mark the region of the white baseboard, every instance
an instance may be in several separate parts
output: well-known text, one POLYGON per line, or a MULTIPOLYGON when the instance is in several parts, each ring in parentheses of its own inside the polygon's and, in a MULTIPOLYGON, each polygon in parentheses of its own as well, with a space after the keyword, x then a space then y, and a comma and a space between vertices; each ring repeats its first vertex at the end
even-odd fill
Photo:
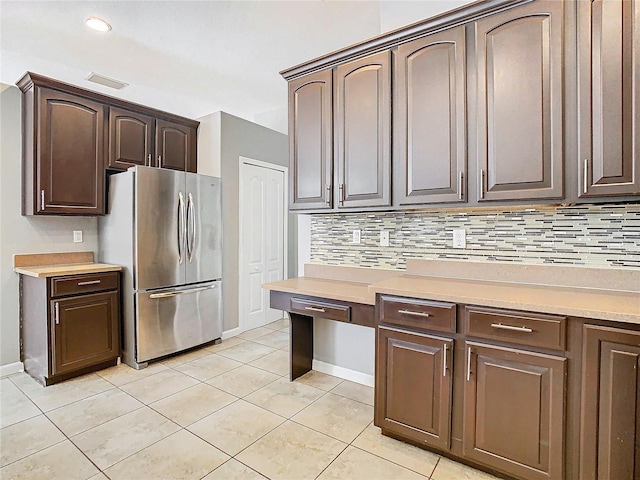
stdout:
POLYGON ((324 362, 314 359, 312 362, 312 369, 317 371, 323 373, 341 378, 361 384, 372 387, 374 386, 374 376, 360 372, 324 362))
POLYGON ((22 372, 24 371, 24 366, 22 362, 17 362, 13 363, 0 366, 0 378, 5 377, 12 374, 22 372))
POLYGON ((222 334, 222 339, 224 340, 238 335, 242 333, 243 332, 241 328, 242 327, 237 327, 230 330, 224 331, 222 334))

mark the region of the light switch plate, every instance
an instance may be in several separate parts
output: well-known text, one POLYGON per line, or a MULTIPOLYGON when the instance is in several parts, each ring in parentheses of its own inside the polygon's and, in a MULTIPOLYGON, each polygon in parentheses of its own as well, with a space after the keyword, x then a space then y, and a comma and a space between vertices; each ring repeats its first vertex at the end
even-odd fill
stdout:
POLYGON ((463 229, 454 229, 453 232, 453 248, 458 249, 462 249, 466 248, 466 231, 463 229))
POLYGON ((389 246, 389 231, 385 231, 384 230, 380 231, 380 246, 389 246))
POLYGON ((361 230, 357 229, 359 230, 353 230, 352 235, 352 243, 356 244, 360 244, 361 242, 361 230))
POLYGON ((83 241, 83 232, 81 231, 73 231, 73 239, 74 243, 82 243, 83 241))

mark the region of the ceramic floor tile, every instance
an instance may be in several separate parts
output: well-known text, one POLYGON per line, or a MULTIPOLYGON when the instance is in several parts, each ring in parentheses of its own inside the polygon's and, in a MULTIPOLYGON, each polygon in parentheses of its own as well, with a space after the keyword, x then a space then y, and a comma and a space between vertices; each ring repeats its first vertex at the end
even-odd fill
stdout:
POLYGON ((148 407, 144 407, 71 438, 74 443, 102 470, 106 469, 127 457, 180 430, 180 427, 148 407))
POLYGON ((149 405, 152 408, 176 423, 184 427, 193 423, 237 400, 238 399, 234 396, 207 384, 198 384, 149 405))
POLYGON ((284 328, 289 327, 290 323, 289 319, 290 318, 286 317, 266 325, 264 326, 267 328, 275 330, 280 330, 284 328))
POLYGON ((101 472, 89 478, 88 480, 109 480, 108 477, 101 472))
POLYGON ((237 337, 247 340, 251 340, 269 333, 273 333, 273 330, 265 327, 258 327, 244 332, 237 337))
POLYGON ((431 477, 432 480, 498 480, 498 478, 491 475, 456 462, 450 460, 443 457, 439 461, 431 477))
POLYGON ((179 365, 193 361, 206 356, 210 355, 212 352, 209 350, 210 346, 194 350, 184 353, 175 355, 162 360, 158 363, 161 363, 172 368, 174 368, 179 365))
POLYGON ((66 440, 0 469, 0 478, 10 480, 85 480, 100 472, 70 441, 66 440))
POLYGON ((67 436, 71 437, 125 414, 142 407, 143 403, 116 388, 107 391, 51 411, 47 413, 48 418, 60 428, 67 436))
POLYGON ((382 435, 380 429, 371 423, 352 443, 354 446, 395 463, 403 466, 428 477, 433 471, 440 457, 433 453, 386 436, 382 435))
POLYGON ((233 369, 237 368, 243 364, 239 362, 214 353, 207 356, 175 367, 175 369, 199 380, 204 381, 233 369))
POLYGON ((45 388, 39 384, 25 373, 11 378, 11 381, 21 390, 42 410, 46 412, 77 401, 97 394, 113 388, 112 384, 95 374, 86 375, 59 383, 45 388))
POLYGON ((330 391, 333 393, 339 395, 373 406, 374 404, 374 391, 373 387, 370 387, 346 380, 330 391))
POLYGON ((196 384, 200 382, 186 374, 170 369, 168 370, 140 380, 130 383, 124 385, 120 388, 145 404, 151 403, 178 392, 196 384))
POLYGON ((202 479, 203 480, 267 480, 266 478, 245 465, 234 459, 231 459, 202 479))
POLYGON ((289 418, 326 393, 324 391, 302 384, 289 381, 287 378, 281 377, 281 378, 245 397, 246 400, 257 405, 284 417, 289 418))
POLYGON ((344 381, 343 379, 312 370, 304 375, 298 378, 294 381, 307 385, 326 391, 331 390, 344 381))
POLYGON ((387 479, 400 480, 426 480, 427 478, 403 467, 376 456, 353 447, 349 446, 345 451, 340 454, 318 478, 318 480, 338 480, 362 478, 363 479, 374 480, 378 479, 383 480, 387 479))
POLYGON ((249 363, 263 356, 271 353, 275 351, 273 348, 252 342, 247 341, 247 342, 242 343, 221 351, 218 354, 237 361, 245 363, 249 363))
POLYGON ((347 443, 352 442, 373 420, 374 410, 371 406, 340 396, 328 393, 303 410, 291 419, 296 422, 347 443))
POLYGON ((222 340, 220 344, 208 346, 204 348, 211 353, 217 353, 222 350, 224 350, 230 347, 244 343, 247 341, 236 336, 226 339, 222 340))
POLYGON ((252 362, 251 365, 281 376, 289 374, 290 366, 290 356, 288 351, 279 350, 264 356, 252 362))
POLYGON ((235 457, 241 462, 271 479, 290 479, 303 480, 316 478, 345 448, 346 444, 327 436, 295 423, 288 421, 260 439, 235 457))
POLYGON ((201 439, 185 430, 181 430, 146 448, 104 471, 111 480, 129 480, 142 477, 152 479, 167 479, 198 480, 228 460, 228 456, 201 439))
POLYGON ((150 364, 147 368, 137 370, 125 364, 118 365, 96 372, 100 376, 114 385, 119 386, 147 377, 168 369, 168 367, 161 363, 150 364))
POLYGON ((281 378, 277 375, 264 370, 247 365, 243 366, 208 380, 207 383, 220 389, 230 393, 238 397, 243 397, 281 378))
POLYGON ((39 451, 65 440, 65 437, 56 426, 43 415, 40 415, 24 421, 4 428, 0 432, 0 443, 2 447, 0 451, 0 466, 5 466, 39 451))
POLYGON ((240 400, 187 427, 189 430, 229 455, 233 456, 285 421, 284 418, 242 400, 240 400))
POLYGON ((8 426, 25 420, 41 414, 41 412, 32 401, 13 384, 9 378, 4 378, 0 380, 0 428, 8 426))
POLYGON ((272 332, 253 339, 251 341, 269 346, 274 348, 279 349, 283 348, 289 345, 289 336, 287 333, 278 331, 270 331, 272 332))

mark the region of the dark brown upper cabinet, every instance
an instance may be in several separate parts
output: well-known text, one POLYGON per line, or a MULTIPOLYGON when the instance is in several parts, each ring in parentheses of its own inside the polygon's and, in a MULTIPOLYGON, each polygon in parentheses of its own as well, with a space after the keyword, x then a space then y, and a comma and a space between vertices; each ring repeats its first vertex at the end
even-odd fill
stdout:
POLYGON ((110 107, 109 112, 109 158, 108 167, 112 168, 125 169, 136 165, 149 166, 153 164, 152 158, 154 123, 154 119, 149 116, 136 112, 115 107, 110 107))
POLYGON ((24 113, 23 156, 23 196, 22 213, 28 215, 57 215, 61 214, 94 215, 104 214, 104 134, 105 104, 47 88, 32 85, 25 93, 23 104, 24 113))
POLYGON ((463 453, 466 458, 490 465, 499 470, 527 480, 563 479, 564 459, 564 420, 566 359, 527 351, 467 342, 464 399, 463 453))
POLYGON ((475 62, 477 66, 477 127, 478 201, 503 200, 559 199, 563 197, 563 12, 565 1, 536 1, 475 21, 475 62))
POLYGON ((609 0, 577 1, 578 15, 579 138, 579 197, 617 196, 640 194, 640 0, 613 1, 609 0))
POLYGON ((613 479, 640 479, 640 394, 640 332, 593 325, 583 325, 584 346, 582 384, 581 439, 580 480, 613 479))
POLYGON ((156 167, 163 168, 196 173, 196 167, 197 131, 193 128, 179 123, 158 119, 156 122, 156 167))
POLYGON ((395 53, 394 76, 393 159, 394 205, 409 205, 448 202, 461 202, 466 200, 466 128, 465 27, 461 26, 400 45, 395 53))
POLYGON ((355 207, 390 206, 391 200, 391 52, 387 50, 340 65, 335 69, 335 118, 335 140, 337 167, 334 185, 338 187, 335 193, 338 208, 355 207))
POLYGON ((304 209, 332 209, 333 173, 333 118, 332 101, 333 97, 332 70, 329 69, 308 75, 289 83, 289 134, 290 156, 290 206, 291 210, 304 209))

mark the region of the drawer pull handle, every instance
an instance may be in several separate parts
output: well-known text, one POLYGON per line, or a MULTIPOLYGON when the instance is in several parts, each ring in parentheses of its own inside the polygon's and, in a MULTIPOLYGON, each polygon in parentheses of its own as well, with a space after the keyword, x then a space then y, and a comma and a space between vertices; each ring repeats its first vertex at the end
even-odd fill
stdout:
POLYGON ((505 330, 514 331, 525 333, 531 333, 534 331, 530 328, 526 327, 521 327, 499 324, 500 323, 496 324, 491 324, 492 329, 493 328, 505 330))
POLYGON ((101 283, 101 280, 94 280, 92 281, 88 281, 78 282, 77 285, 80 286, 92 285, 101 283))
POLYGON ((415 316, 424 317, 426 318, 431 316, 430 314, 425 312, 421 312, 406 310, 398 310, 398 313, 400 313, 415 316))
POLYGON ((153 294, 149 295, 149 298, 152 299, 163 298, 174 297, 180 293, 178 292, 175 291, 171 292, 165 292, 153 294))
POLYGON ((313 311, 315 312, 326 313, 325 309, 323 308, 314 307, 310 306, 305 306, 304 309, 307 310, 313 311))

